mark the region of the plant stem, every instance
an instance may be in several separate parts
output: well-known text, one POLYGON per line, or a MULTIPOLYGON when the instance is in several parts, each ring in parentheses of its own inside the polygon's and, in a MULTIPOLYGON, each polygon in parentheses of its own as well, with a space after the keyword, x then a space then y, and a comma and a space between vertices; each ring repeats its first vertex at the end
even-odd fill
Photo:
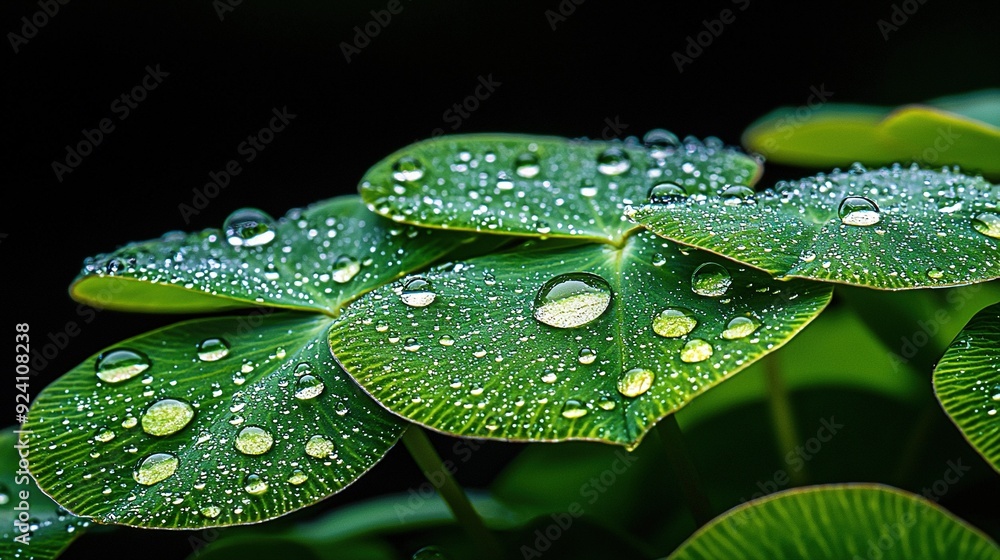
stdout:
MULTIPOLYGON (((780 365, 774 352, 764 357, 764 363, 768 400, 781 457, 785 457, 788 452, 792 451, 800 440, 798 435, 791 403, 788 392, 781 374, 780 365)), ((806 481, 806 468, 788 471, 789 478, 793 486, 802 486, 806 481)))
POLYGON ((659 421, 656 426, 656 431, 667 459, 671 465, 680 483, 682 491, 689 506, 697 526, 701 527, 713 519, 711 503, 704 492, 696 469, 689 455, 684 441, 682 432, 674 414, 671 414, 659 421))
POLYGON ((483 521, 472 505, 464 491, 458 484, 445 466, 423 429, 416 425, 411 425, 404 432, 402 440, 410 454, 426 478, 436 489, 450 509, 453 515, 471 540, 480 550, 481 557, 493 560, 502 560, 501 546, 493 533, 488 530, 483 521))

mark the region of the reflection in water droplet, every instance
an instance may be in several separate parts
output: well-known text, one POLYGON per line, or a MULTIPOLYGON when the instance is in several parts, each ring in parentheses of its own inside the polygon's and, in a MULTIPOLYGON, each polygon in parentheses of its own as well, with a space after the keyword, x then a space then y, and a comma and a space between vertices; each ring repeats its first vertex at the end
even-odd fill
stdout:
POLYGON ((534 300, 534 318, 542 323, 559 328, 573 328, 588 324, 602 315, 608 309, 612 296, 611 288, 604 279, 594 274, 579 272, 558 275, 547 282, 539 289, 534 300))
POLYGON ((403 303, 408 306, 413 307, 425 307, 431 304, 435 300, 436 296, 429 281, 421 277, 414 277, 406 281, 402 289, 400 296, 403 303))
POLYGON ((737 206, 753 199, 754 195, 753 189, 742 185, 734 185, 726 188, 720 193, 724 205, 729 206, 737 206))
POLYGON ((578 361, 582 364, 586 365, 591 364, 596 360, 597 354, 594 350, 588 347, 583 347, 579 352, 578 357, 578 361))
POLYGON ((723 265, 713 262, 706 262, 697 267, 693 273, 691 278, 692 290, 696 294, 708 297, 718 297, 725 295, 732 283, 732 278, 729 272, 723 265))
POLYGON ((300 485, 304 483, 308 480, 308 476, 305 472, 300 469, 294 469, 288 478, 287 482, 293 485, 300 485))
POLYGON ((141 418, 142 431, 154 436, 164 436, 173 434, 184 428, 194 417, 195 412, 190 404, 176 399, 163 399, 151 405, 143 414, 141 418))
POLYGON ((235 448, 242 453, 249 455, 260 455, 265 453, 270 450, 273 445, 274 440, 270 433, 263 429, 257 426, 245 426, 237 435, 234 442, 235 448))
POLYGON ((656 159, 662 159, 671 155, 673 149, 680 145, 680 141, 676 135, 669 131, 661 128, 656 129, 652 129, 645 134, 643 138, 643 142, 649 150, 649 155, 656 159))
POLYGON ((627 153, 619 147, 611 147, 604 150, 597 158, 597 167, 599 172, 605 175, 612 176, 619 175, 629 170, 631 166, 631 162, 627 153))
POLYGON ((315 458, 326 458, 332 455, 334 450, 334 443, 325 437, 320 435, 313 435, 307 442, 305 446, 305 450, 308 455, 315 458))
POLYGON ((448 347, 453 346, 455 342, 454 338, 448 335, 442 335, 438 341, 440 345, 448 347))
POLYGON ((197 355, 200 360, 208 362, 216 361, 225 357, 229 354, 230 348, 227 341, 221 338, 208 338, 201 341, 197 346, 197 355))
POLYGON ((256 474, 249 474, 244 480, 244 489, 248 494, 255 495, 261 495, 267 492, 269 486, 263 478, 256 474))
POLYGON ((680 359, 687 363, 695 363, 704 361, 711 357, 714 350, 711 344, 701 339, 692 339, 685 344, 680 353, 680 359))
POLYGON ((423 164, 417 159, 411 156, 403 156, 396 161, 392 167, 392 176, 397 181, 403 182, 418 181, 424 176, 423 164))
POLYGON ((664 204, 678 201, 688 198, 685 189, 673 183, 665 182, 654 185, 648 192, 648 199, 650 203, 657 204, 664 204))
POLYGON ((754 319, 744 316, 740 316, 734 318, 728 322, 726 329, 722 333, 722 338, 731 340, 743 338, 750 335, 758 329, 761 324, 754 319))
POLYGON ((876 224, 880 221, 880 210, 875 202, 865 197, 857 196, 848 196, 843 199, 840 204, 838 210, 838 214, 842 223, 846 225, 855 226, 870 226, 876 224))
POLYGON ((114 431, 109 428, 105 427, 98 431, 98 432, 95 436, 95 440, 102 443, 106 443, 114 439, 116 435, 114 431))
POLYGON ((95 367, 97 377, 103 381, 110 383, 119 383, 132 378, 143 372, 151 366, 151 362, 145 354, 137 351, 125 348, 118 348, 100 354, 96 360, 95 367))
POLYGON ((616 406, 616 402, 609 396, 605 395, 598 401, 597 406, 603 410, 608 411, 613 410, 616 406))
POLYGON ((308 400, 317 397, 324 392, 325 386, 323 382, 320 378, 309 375, 304 375, 299 377, 296 383, 296 389, 294 396, 301 400, 308 400))
POLYGON ((936 268, 932 268, 927 271, 927 276, 932 279, 939 279, 943 278, 944 274, 942 270, 936 268))
POLYGON ((535 154, 528 152, 520 155, 516 158, 515 167, 515 171, 519 176, 530 179, 536 176, 540 171, 539 159, 535 154))
POLYGON ((622 395, 632 398, 637 397, 645 393, 652 385, 656 376, 651 370, 643 368, 634 368, 622 373, 619 378, 617 384, 617 389, 622 395))
POLYGON ((586 415, 588 412, 587 408, 579 401, 571 399, 565 402, 561 412, 561 415, 565 418, 572 419, 579 418, 586 415))
POLYGON ((353 279, 359 272, 361 268, 360 262, 353 257, 346 255, 342 255, 335 260, 331 272, 331 278, 336 282, 341 284, 346 283, 353 279))
POLYGON ((979 214, 972 219, 972 227, 978 232, 989 237, 996 238, 1000 238, 1000 215, 990 212, 984 212, 979 214))
POLYGON ((652 325, 653 331, 660 336, 668 338, 675 338, 685 336, 694 329, 698 322, 691 310, 684 308, 666 308, 652 320, 652 325))
POLYGON ((134 480, 140 484, 150 486, 168 478, 174 474, 179 465, 179 461, 177 457, 168 453, 155 453, 141 460, 133 473, 134 480))
POLYGON ((262 246, 272 241, 276 236, 274 220, 267 213, 255 208, 244 208, 234 212, 227 217, 224 223, 225 236, 229 244, 235 247, 243 246, 247 247, 262 246))
POLYGON ((221 513, 221 508, 217 506, 207 506, 200 509, 200 514, 207 518, 212 519, 217 518, 221 513))

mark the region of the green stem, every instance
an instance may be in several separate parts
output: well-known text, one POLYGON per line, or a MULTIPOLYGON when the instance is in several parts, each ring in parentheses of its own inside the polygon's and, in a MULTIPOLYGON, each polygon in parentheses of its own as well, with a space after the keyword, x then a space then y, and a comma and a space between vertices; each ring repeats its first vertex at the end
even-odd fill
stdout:
MULTIPOLYGON (((800 439, 798 434, 788 391, 781 374, 780 364, 774 352, 764 358, 764 363, 769 406, 781 457, 784 457, 795 448, 800 439)), ((806 468, 793 470, 788 473, 792 485, 800 486, 806 483, 806 468)))
POLYGON ((693 515, 696 525, 700 527, 708 523, 713 518, 711 505, 707 495, 703 492, 700 478, 687 450, 680 427, 676 419, 676 415, 672 414, 659 421, 656 426, 656 431, 658 435, 667 460, 671 465, 680 483, 682 491, 693 515))
POLYGON ((494 534, 487 529, 482 519, 472 505, 464 491, 453 478, 450 471, 446 468, 424 431, 419 426, 411 425, 405 430, 402 440, 414 460, 426 478, 436 489, 450 509, 455 518, 475 545, 479 547, 481 557, 493 560, 499 560, 503 558, 500 545, 494 534))

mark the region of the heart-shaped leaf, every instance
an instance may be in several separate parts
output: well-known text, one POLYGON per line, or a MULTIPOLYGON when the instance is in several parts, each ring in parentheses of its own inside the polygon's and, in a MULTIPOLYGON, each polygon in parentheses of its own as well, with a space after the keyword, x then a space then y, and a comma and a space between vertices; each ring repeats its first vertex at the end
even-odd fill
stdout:
POLYGON ((632 218, 663 237, 717 253, 783 277, 797 277, 890 290, 970 284, 1000 277, 1000 210, 1000 191, 984 179, 946 170, 937 171, 898 167, 869 171, 857 167, 847 172, 834 172, 779 185, 752 196, 722 196, 661 199, 630 212, 632 218))
POLYGON ((933 378, 936 395, 947 413, 973 447, 996 469, 1000 471, 1000 370, 1000 303, 982 310, 968 323, 950 346, 935 368, 933 378))
POLYGON ((681 143, 667 131, 655 130, 646 135, 646 144, 568 139, 554 137, 493 134, 455 135, 419 142, 394 153, 371 168, 362 179, 361 194, 373 211, 396 220, 431 227, 545 237, 575 237, 618 243, 635 226, 621 217, 626 205, 644 200, 651 186, 668 181, 689 193, 714 193, 729 185, 751 185, 761 173, 760 164, 754 159, 713 139, 704 143, 690 138, 681 143))
POLYGON ((824 308, 832 292, 828 285, 800 282, 784 283, 702 252, 686 255, 674 244, 639 231, 620 248, 604 244, 555 244, 536 241, 505 253, 486 256, 445 267, 373 291, 346 308, 331 330, 331 346, 340 363, 383 405, 406 419, 455 435, 512 440, 545 441, 588 439, 634 446, 657 420, 671 413, 700 394, 786 342, 824 308))
POLYGON ((753 560, 878 558, 882 560, 907 560, 918 558, 925 560, 991 560, 1000 558, 1000 548, 987 536, 929 500, 891 487, 876 485, 851 484, 817 486, 784 491, 734 508, 703 527, 669 556, 667 560, 707 560, 725 557, 735 560, 753 560))
POLYGON ((392 280, 411 269, 414 263, 428 263, 473 237, 457 233, 437 232, 394 223, 371 214, 356 196, 344 196, 291 211, 277 222, 259 210, 245 209, 233 213, 222 229, 208 229, 194 234, 168 233, 158 240, 130 244, 114 252, 89 259, 70 290, 75 299, 95 306, 130 311, 171 312, 204 312, 258 305, 334 313, 343 303, 364 292, 392 280))
POLYGON ((47 493, 79 515, 110 523, 144 527, 180 528, 251 523, 275 517, 324 499, 357 479, 381 458, 402 433, 403 426, 367 397, 334 362, 325 340, 331 319, 322 315, 259 312, 245 316, 187 321, 133 338, 91 358, 47 387, 30 411, 25 428, 35 433, 31 449, 40 459, 30 465, 32 473, 47 493))
POLYGON ((935 165, 959 165, 967 170, 995 177, 1000 176, 1000 162, 995 155, 1000 149, 1000 90, 993 89, 929 101, 925 104, 908 105, 897 108, 831 103, 802 107, 784 107, 771 112, 754 123, 744 132, 743 143, 748 149, 765 155, 773 162, 819 167, 847 166, 855 162, 877 166, 914 161, 935 165))
POLYGON ((9 559, 40 560, 54 559, 89 526, 89 521, 75 516, 61 508, 39 489, 28 473, 28 466, 35 461, 43 461, 42 457, 32 453, 30 448, 34 434, 13 428, 0 431, 0 528, 0 558, 9 559))

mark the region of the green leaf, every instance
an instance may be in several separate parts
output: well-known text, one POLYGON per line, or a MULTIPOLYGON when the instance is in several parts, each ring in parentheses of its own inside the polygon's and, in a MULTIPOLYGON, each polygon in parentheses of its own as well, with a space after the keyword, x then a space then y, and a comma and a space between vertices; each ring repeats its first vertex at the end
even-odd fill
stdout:
POLYGON ((751 502, 733 509, 704 526, 669 556, 667 560, 687 560, 725 558, 736 560, 828 559, 839 560, 850 558, 879 558, 883 560, 906 560, 917 558, 924 560, 982 560, 1000 558, 1000 548, 987 536, 932 502, 915 495, 889 487, 876 485, 851 484, 810 487, 786 491, 751 502))
POLYGON ((0 434, 0 528, 0 559, 46 560, 58 557, 65 548, 87 529, 89 522, 73 515, 62 509, 38 488, 22 464, 21 451, 28 465, 36 461, 44 461, 43 457, 29 450, 34 435, 26 432, 18 433, 16 427, 2 430, 0 434))
POLYGON ((79 515, 108 523, 157 528, 187 528, 252 523, 279 516, 327 498, 360 477, 391 448, 402 432, 402 425, 364 394, 334 362, 325 339, 331 321, 327 316, 272 312, 266 309, 244 316, 187 321, 135 337, 89 359, 44 389, 31 409, 25 428, 34 431, 31 452, 41 459, 31 464, 31 471, 47 494, 79 515))
POLYGON ((785 183, 750 197, 721 196, 691 197, 646 205, 630 213, 634 219, 660 236, 717 253, 785 278, 804 278, 890 290, 970 284, 1000 277, 1000 257, 997 240, 1000 236, 1000 212, 996 211, 1000 190, 981 178, 946 170, 938 171, 896 167, 871 171, 858 167, 785 183))
POLYGON ((190 234, 171 232, 156 240, 130 244, 112 253, 89 259, 70 290, 74 299, 96 306, 128 311, 184 313, 214 311, 252 306, 267 306, 332 313, 355 296, 398 277, 419 264, 430 262, 473 237, 455 233, 436 232, 393 223, 371 214, 356 196, 345 196, 290 211, 285 217, 275 222, 258 210, 244 209, 233 213, 224 229, 209 229, 190 234))
POLYGON ((750 125, 743 135, 743 143, 748 149, 765 155, 773 162, 816 167, 846 166, 856 162, 874 166, 888 165, 897 162, 917 161, 935 165, 959 165, 968 171, 981 173, 993 177, 1000 177, 1000 161, 995 157, 1000 148, 1000 90, 993 89, 936 99, 923 104, 906 105, 896 108, 849 104, 829 103, 812 107, 784 107, 771 112, 750 125))
POLYGON ((949 416, 969 442, 996 470, 1000 471, 1000 381, 1000 303, 982 310, 969 322, 952 343, 935 368, 933 378, 936 395, 949 416))
POLYGON ((690 138, 681 143, 667 131, 653 131, 647 135, 648 144, 578 140, 554 137, 495 134, 456 135, 418 142, 392 154, 368 170, 361 183, 361 195, 373 211, 396 220, 431 227, 542 237, 572 237, 617 243, 636 226, 622 219, 624 207, 644 199, 652 184, 668 181, 682 186, 688 194, 714 192, 728 185, 751 185, 761 173, 760 164, 752 158, 713 139, 704 143, 690 138))
POLYGON ((369 293, 346 308, 331 330, 331 346, 338 359, 362 386, 386 407, 409 420, 449 434, 510 440, 547 441, 586 439, 634 446, 655 422, 790 339, 824 308, 830 298, 830 286, 805 282, 777 283, 765 274, 734 265, 703 252, 684 254, 677 246, 640 231, 619 248, 603 244, 562 245, 536 241, 513 250, 439 268, 369 293))

